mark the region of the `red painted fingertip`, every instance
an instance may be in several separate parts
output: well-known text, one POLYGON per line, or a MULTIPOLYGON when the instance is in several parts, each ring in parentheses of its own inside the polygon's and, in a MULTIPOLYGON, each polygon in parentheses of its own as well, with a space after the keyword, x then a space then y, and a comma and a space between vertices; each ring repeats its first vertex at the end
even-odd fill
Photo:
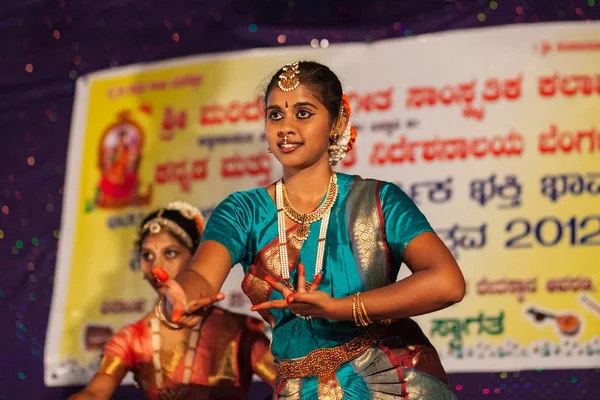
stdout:
POLYGON ((216 297, 218 299, 216 300, 221 300, 225 299, 225 294, 223 293, 218 293, 216 297))
POLYGON ((267 275, 266 277, 265 275, 265 281, 270 284, 276 284, 277 282, 271 277, 267 275))
POLYGON ((172 320, 174 323, 178 323, 180 321, 182 314, 181 310, 177 309, 176 309, 173 311, 172 320))
POLYGON ((152 270, 152 272, 157 279, 161 282, 164 282, 168 280, 169 279, 169 275, 163 268, 159 267, 154 267, 152 270))
POLYGON ((294 293, 291 293, 287 296, 286 301, 288 304, 292 302, 293 302, 294 298, 294 293))
POLYGON ((255 305, 253 306, 252 306, 250 310, 253 311, 257 311, 259 309, 259 305, 255 305))
POLYGON ((317 285, 320 284, 321 281, 323 276, 320 272, 315 278, 313 284, 317 285))

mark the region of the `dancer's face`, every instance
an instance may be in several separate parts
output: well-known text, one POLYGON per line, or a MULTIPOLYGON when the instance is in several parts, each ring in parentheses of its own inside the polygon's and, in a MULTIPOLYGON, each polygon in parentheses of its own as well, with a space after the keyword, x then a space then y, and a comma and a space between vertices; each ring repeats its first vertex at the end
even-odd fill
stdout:
POLYGON ((266 136, 268 144, 273 154, 284 167, 300 169, 322 162, 328 163, 328 154, 329 140, 333 127, 327 109, 305 86, 301 85, 294 91, 285 92, 276 87, 270 93, 267 99, 266 118, 266 136), (287 135, 287 146, 285 139, 287 135))
POLYGON ((175 277, 188 265, 191 260, 193 255, 189 249, 181 244, 172 234, 165 230, 155 234, 149 233, 143 241, 140 253, 140 264, 145 279, 148 280, 155 290, 161 295, 165 295, 165 289, 152 273, 152 269, 156 266, 161 267, 167 271, 171 277, 175 277))

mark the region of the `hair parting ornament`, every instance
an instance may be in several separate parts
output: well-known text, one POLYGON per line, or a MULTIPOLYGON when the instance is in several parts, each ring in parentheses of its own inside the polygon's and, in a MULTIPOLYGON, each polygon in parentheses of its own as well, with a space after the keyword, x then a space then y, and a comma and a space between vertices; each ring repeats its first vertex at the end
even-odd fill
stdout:
MULTIPOLYGON (((351 110, 349 100, 346 94, 343 94, 338 117, 332 133, 330 137, 331 144, 329 148, 329 162, 332 166, 338 164, 354 146, 356 140, 357 134, 356 128, 350 123, 349 119, 351 115, 351 110), (348 122, 344 132, 340 133, 344 114, 348 117, 348 122)), ((288 64, 283 67, 277 83, 279 88, 285 92, 289 92, 298 88, 300 84, 300 65, 301 61, 297 61, 292 63, 288 64)))
POLYGON ((288 64, 282 68, 283 72, 279 76, 278 86, 281 90, 285 92, 289 92, 295 90, 299 86, 300 82, 298 75, 300 74, 299 67, 299 62, 294 62, 289 64, 288 64))

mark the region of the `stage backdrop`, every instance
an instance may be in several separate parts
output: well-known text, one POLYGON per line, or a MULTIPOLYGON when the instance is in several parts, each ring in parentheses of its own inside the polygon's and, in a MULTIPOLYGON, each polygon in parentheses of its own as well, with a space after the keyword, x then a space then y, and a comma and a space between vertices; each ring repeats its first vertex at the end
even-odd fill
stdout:
MULTIPOLYGON (((212 209, 231 192, 269 184, 281 176, 274 158, 267 153, 259 98, 267 77, 288 61, 313 58, 330 66, 340 77, 350 100, 359 134, 356 148, 338 170, 395 182, 418 204, 457 258, 469 284, 464 302, 443 311, 416 318, 438 349, 448 371, 488 371, 545 368, 594 368, 600 366, 600 297, 595 290, 600 282, 597 272, 600 251, 600 23, 580 23, 498 28, 439 34, 368 44, 338 45, 326 49, 290 48, 279 51, 246 51, 121 68, 93 74, 78 80, 70 143, 59 254, 45 358, 45 380, 48 385, 86 383, 98 365, 101 348, 109 335, 152 309, 155 296, 131 261, 136 228, 142 215, 176 198, 194 203, 209 217, 212 209)), ((250 305, 239 289, 243 272, 236 266, 226 285, 223 306, 247 313, 250 305)))

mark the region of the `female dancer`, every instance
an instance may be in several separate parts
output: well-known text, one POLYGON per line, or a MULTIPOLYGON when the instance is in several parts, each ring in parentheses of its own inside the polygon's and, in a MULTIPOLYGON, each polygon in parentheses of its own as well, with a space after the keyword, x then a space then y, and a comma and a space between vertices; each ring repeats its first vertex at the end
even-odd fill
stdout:
POLYGON ((124 328, 112 337, 105 347, 103 359, 97 374, 85 389, 71 399, 109 399, 128 371, 132 371, 138 384, 148 399, 246 399, 254 372, 273 387, 276 375, 267 337, 263 334, 264 322, 242 315, 233 313, 214 307, 207 310, 202 320, 190 327, 182 328, 163 319, 161 315, 165 288, 153 275, 152 270, 160 266, 160 271, 176 275, 187 266, 198 246, 204 229, 204 221, 198 209, 184 202, 172 202, 165 207, 148 215, 142 222, 137 248, 143 274, 161 297, 154 311, 140 320, 124 328))
POLYGON ((356 134, 349 121, 351 110, 338 79, 330 69, 318 63, 302 61, 286 65, 273 76, 266 89, 266 132, 269 149, 283 166, 283 178, 269 187, 233 193, 219 205, 211 217, 201 244, 189 267, 174 279, 161 275, 168 290, 164 317, 178 324, 194 326, 203 314, 203 307, 215 301, 231 266, 240 262, 247 273, 241 285, 254 306, 273 327, 272 351, 277 361, 278 381, 274 399, 454 399, 446 383, 446 376, 436 351, 411 317, 439 310, 462 300, 465 290, 465 282, 456 261, 413 202, 394 184, 332 172, 332 168, 353 146, 356 134), (413 274, 395 282, 401 263, 405 263, 413 274))

